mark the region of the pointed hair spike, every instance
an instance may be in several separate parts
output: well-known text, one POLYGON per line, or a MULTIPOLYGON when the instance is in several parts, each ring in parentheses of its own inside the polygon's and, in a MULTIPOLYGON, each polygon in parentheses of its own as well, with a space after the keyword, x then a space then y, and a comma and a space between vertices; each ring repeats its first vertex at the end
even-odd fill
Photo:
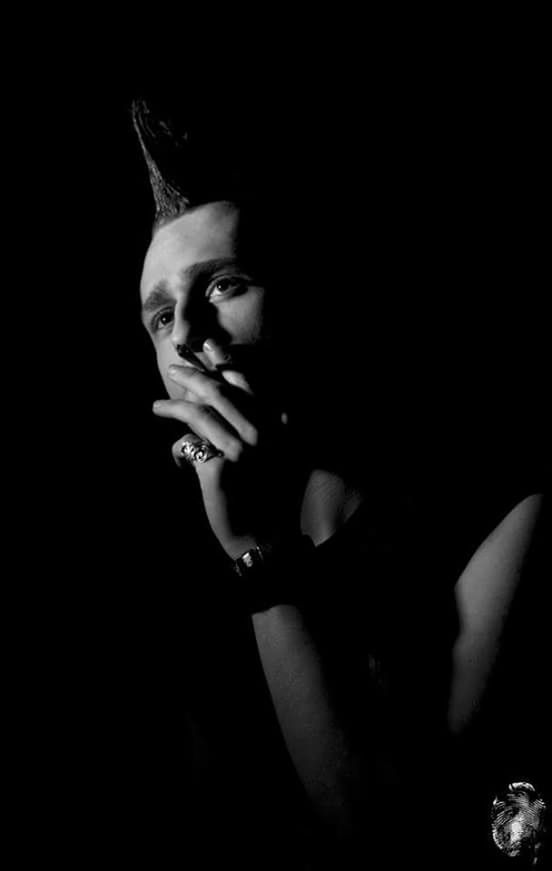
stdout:
POLYGON ((169 178, 166 169, 162 169, 163 160, 167 163, 186 148, 187 142, 186 136, 178 136, 169 120, 165 120, 156 114, 145 99, 135 99, 132 103, 131 110, 133 125, 136 132, 147 167, 155 204, 155 225, 157 226, 177 217, 190 207, 190 198, 169 178))

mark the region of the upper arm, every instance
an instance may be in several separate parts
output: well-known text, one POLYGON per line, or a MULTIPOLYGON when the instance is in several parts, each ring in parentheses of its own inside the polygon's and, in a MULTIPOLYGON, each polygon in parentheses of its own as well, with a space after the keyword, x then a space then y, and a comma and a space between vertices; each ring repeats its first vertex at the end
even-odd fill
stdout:
POLYGON ((543 494, 532 494, 518 503, 489 535, 473 555, 456 584, 455 592, 459 623, 459 632, 453 649, 452 676, 448 713, 449 726, 452 733, 457 734, 470 724, 482 701, 496 665, 507 633, 508 617, 528 564, 544 499, 543 494))

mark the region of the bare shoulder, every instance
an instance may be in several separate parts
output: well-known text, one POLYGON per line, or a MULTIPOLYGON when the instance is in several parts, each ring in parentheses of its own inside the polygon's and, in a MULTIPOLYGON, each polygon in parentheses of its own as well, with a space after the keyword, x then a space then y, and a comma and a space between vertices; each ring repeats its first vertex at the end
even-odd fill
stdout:
POLYGON ((459 629, 453 651, 453 667, 449 705, 449 726, 453 734, 461 733, 473 720, 485 699, 485 695, 500 655, 518 593, 527 574, 540 522, 544 514, 545 496, 541 493, 533 493, 519 501, 481 543, 468 562, 455 586, 455 592, 459 629))

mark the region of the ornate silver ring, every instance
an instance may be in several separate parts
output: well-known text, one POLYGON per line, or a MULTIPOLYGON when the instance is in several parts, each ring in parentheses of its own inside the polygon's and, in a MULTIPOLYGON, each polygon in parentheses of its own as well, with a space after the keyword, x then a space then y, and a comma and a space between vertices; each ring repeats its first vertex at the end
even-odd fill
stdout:
POLYGON ((191 464, 198 463, 204 463, 213 458, 224 455, 209 442, 205 440, 192 441, 188 439, 181 444, 179 453, 185 460, 191 464))

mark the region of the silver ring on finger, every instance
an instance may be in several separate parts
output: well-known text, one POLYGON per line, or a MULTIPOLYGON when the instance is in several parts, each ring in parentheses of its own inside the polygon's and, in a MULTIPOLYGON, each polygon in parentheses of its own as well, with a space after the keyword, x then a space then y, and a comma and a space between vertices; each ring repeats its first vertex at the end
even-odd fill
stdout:
POLYGON ((200 463, 204 463, 213 458, 223 456, 223 453, 218 450, 209 441, 202 439, 192 441, 189 438, 182 442, 179 452, 180 456, 187 462, 191 464, 200 463))

